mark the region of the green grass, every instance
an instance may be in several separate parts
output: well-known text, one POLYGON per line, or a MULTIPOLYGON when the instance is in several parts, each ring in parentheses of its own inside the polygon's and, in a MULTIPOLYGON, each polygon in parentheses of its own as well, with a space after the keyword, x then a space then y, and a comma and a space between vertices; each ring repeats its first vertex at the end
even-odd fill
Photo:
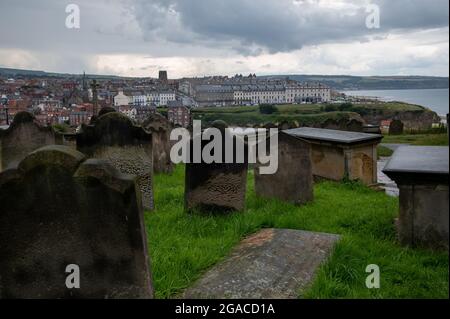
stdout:
POLYGON ((415 134, 411 135, 386 135, 383 139, 383 143, 397 143, 404 144, 419 145, 440 146, 444 146, 449 145, 448 138, 447 134, 415 134))
POLYGON ((242 238, 261 229, 270 227, 296 229, 341 234, 342 238, 330 260, 319 270, 316 280, 303 297, 310 298, 448 298, 448 253, 414 249, 406 249, 399 246, 396 241, 393 220, 398 209, 398 200, 355 183, 342 183, 322 182, 315 187, 315 201, 307 206, 299 207, 278 201, 258 199, 254 194, 253 175, 249 174, 246 211, 228 216, 212 216, 188 215, 183 212, 184 184, 184 166, 178 166, 172 176, 159 175, 155 177, 155 194, 156 212, 146 214, 146 224, 152 263, 153 280, 157 298, 171 298, 194 283, 202 274, 215 264, 223 259, 242 238), (381 269, 381 290, 370 290, 365 287, 366 266, 370 264, 378 264, 381 269))
POLYGON ((381 145, 377 147, 377 150, 378 158, 385 157, 391 157, 393 155, 394 151, 384 146, 381 146, 381 145))
MULTIPOLYGON (((194 118, 205 122, 210 123, 216 120, 223 120, 232 125, 265 124, 270 122, 275 123, 279 123, 285 121, 292 122, 296 122, 300 125, 308 125, 322 122, 330 118, 339 119, 343 117, 348 119, 359 118, 359 114, 368 114, 372 113, 377 114, 385 113, 393 116, 400 112, 411 111, 421 113, 427 110, 420 106, 399 102, 391 102, 387 103, 381 102, 366 104, 354 104, 350 110, 334 111, 326 112, 326 104, 298 104, 276 105, 277 112, 273 114, 260 114, 258 106, 211 107, 203 108, 198 108, 191 111, 194 118)), ((336 109, 339 105, 334 105, 336 109)))

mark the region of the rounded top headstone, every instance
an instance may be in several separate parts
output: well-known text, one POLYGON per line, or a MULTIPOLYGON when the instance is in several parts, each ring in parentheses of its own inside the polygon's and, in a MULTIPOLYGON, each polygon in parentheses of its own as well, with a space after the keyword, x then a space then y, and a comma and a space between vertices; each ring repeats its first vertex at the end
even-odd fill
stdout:
POLYGON ((98 117, 100 117, 106 114, 110 113, 117 112, 114 108, 110 107, 103 107, 100 111, 98 115, 98 117))
POLYGON ((14 118, 13 121, 14 124, 25 123, 33 122, 35 119, 34 115, 29 112, 25 111, 23 111, 18 113, 17 113, 14 118))

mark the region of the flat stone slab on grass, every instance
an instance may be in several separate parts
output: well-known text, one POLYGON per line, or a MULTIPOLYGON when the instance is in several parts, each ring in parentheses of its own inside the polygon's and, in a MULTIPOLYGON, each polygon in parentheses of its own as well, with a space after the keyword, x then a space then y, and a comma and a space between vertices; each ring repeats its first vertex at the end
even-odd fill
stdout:
POLYGON ((340 237, 336 235, 284 229, 265 229, 245 239, 237 246, 226 260, 209 271, 192 287, 186 290, 183 297, 187 299, 294 299, 298 298, 302 291, 311 284, 317 269, 329 256, 340 237))

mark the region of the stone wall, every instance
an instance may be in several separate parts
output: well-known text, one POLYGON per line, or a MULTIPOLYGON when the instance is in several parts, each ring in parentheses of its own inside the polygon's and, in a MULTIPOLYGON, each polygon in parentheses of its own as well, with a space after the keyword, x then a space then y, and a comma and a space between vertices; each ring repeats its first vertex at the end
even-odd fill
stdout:
POLYGON ((27 155, 16 167, 0 173, 0 289, 0 298, 43 298, 47 299, 74 298, 149 298, 153 297, 149 258, 139 190, 136 185, 135 177, 121 174, 105 161, 93 159, 87 160, 83 154, 65 146, 47 146, 27 155), (66 272, 69 265, 79 266, 80 289, 75 289, 65 284, 70 273, 66 272))
POLYGON ((83 126, 81 131, 77 136, 77 149, 91 158, 105 159, 118 170, 123 173, 137 176, 137 181, 142 193, 142 204, 144 208, 150 210, 154 208, 153 195, 153 167, 152 136, 141 127, 133 125, 132 121, 124 115, 116 112, 111 112, 98 117, 93 125, 83 126))
POLYGON ((434 112, 426 110, 420 111, 406 111, 399 112, 384 110, 385 111, 375 112, 363 116, 364 120, 369 124, 380 125, 381 121, 386 120, 391 120, 395 118, 403 122, 405 131, 414 131, 427 130, 431 129, 433 123, 439 123, 440 119, 438 115, 434 112))

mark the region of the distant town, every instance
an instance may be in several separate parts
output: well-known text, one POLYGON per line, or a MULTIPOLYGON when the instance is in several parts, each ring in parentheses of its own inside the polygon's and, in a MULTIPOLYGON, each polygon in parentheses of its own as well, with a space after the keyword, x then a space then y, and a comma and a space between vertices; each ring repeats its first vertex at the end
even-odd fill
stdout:
POLYGON ((73 126, 89 123, 91 117, 104 107, 112 107, 138 122, 142 122, 151 114, 157 112, 157 108, 168 108, 167 115, 172 124, 187 127, 190 123, 190 109, 202 107, 245 106, 267 104, 292 104, 329 103, 332 98, 332 91, 330 87, 320 83, 303 83, 287 78, 258 78, 255 73, 247 76, 239 75, 233 77, 221 76, 170 80, 166 71, 160 71, 157 78, 128 79, 122 78, 94 78, 85 74, 69 78, 29 76, 21 75, 13 77, 0 77, 0 125, 8 125, 19 111, 31 111, 39 122, 45 125, 66 124, 73 126))

